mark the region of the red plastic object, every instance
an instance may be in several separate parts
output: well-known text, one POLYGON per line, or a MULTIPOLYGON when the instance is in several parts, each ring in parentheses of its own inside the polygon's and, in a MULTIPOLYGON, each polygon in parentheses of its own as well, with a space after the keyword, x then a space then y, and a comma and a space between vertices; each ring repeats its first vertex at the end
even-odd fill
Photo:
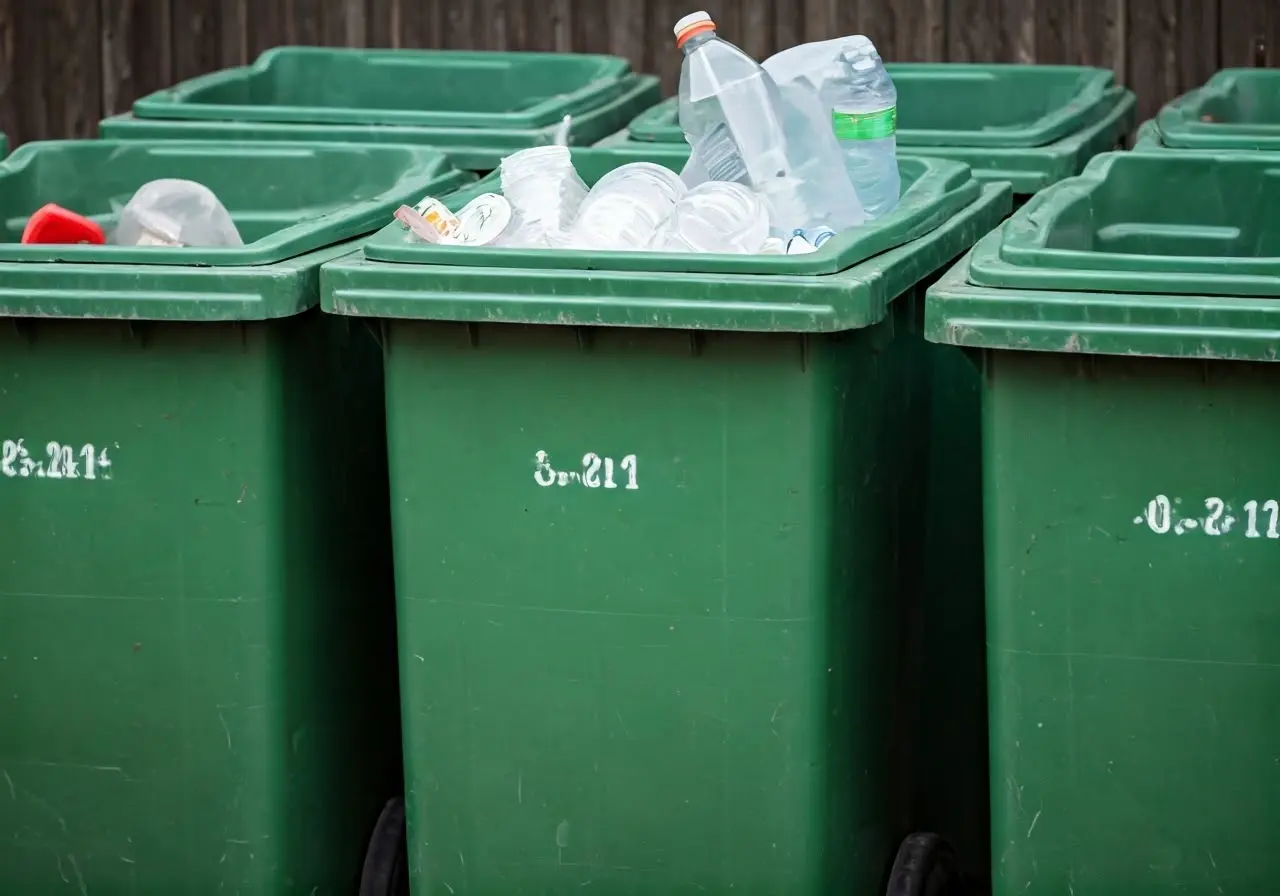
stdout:
POLYGON ((32 215, 28 221, 21 238, 21 244, 77 244, 84 243, 100 245, 105 244, 106 240, 105 234, 101 227, 89 219, 55 204, 51 203, 41 208, 32 215))

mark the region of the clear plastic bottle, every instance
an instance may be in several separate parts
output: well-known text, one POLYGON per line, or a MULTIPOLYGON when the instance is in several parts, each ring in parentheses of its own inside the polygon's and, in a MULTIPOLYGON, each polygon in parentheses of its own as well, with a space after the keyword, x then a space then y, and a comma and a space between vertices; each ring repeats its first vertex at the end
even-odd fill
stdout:
POLYGON ((867 218, 846 172, 830 129, 823 126, 819 103, 813 101, 811 110, 792 107, 784 101, 775 82, 752 57, 717 36, 714 21, 703 11, 683 17, 675 26, 677 45, 684 53, 679 90, 679 121, 693 152, 686 179, 691 187, 705 180, 738 182, 753 188, 768 200, 775 228, 785 235, 797 228, 827 226, 838 231, 863 223, 867 218))
POLYGON ((839 141, 847 172, 869 217, 875 219, 896 207, 901 187, 896 158, 896 89, 873 43, 862 34, 794 46, 767 59, 762 66, 775 80, 787 100, 795 102, 798 96, 816 97, 839 141))
POLYGON ((896 208, 900 195, 900 177, 896 158, 897 94, 896 88, 872 42, 865 37, 856 36, 845 46, 842 58, 844 77, 840 96, 833 102, 832 115, 833 130, 844 154, 846 169, 864 208, 871 219, 877 218, 896 208))

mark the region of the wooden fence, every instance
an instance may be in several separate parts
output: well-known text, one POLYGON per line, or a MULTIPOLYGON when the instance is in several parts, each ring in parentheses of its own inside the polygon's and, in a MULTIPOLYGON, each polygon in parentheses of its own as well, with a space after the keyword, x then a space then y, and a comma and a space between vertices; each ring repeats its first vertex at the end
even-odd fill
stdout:
POLYGON ((0 0, 0 127, 13 141, 94 135, 99 118, 126 109, 137 96, 200 73, 246 62, 268 47, 289 44, 611 52, 628 57, 637 69, 659 73, 672 91, 681 60, 672 45, 670 27, 682 13, 705 5, 716 18, 724 35, 758 58, 794 43, 856 32, 869 34, 887 59, 905 61, 995 61, 1093 64, 1108 67, 1137 92, 1143 117, 1222 66, 1280 65, 1280 0, 81 0, 79 0, 0 0))

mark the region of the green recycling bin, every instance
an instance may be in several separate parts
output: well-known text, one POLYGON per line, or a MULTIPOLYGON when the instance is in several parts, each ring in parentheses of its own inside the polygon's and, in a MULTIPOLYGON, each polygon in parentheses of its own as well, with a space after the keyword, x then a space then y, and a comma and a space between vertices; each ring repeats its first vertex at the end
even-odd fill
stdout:
POLYGON ((100 125, 101 136, 110 139, 182 139, 252 141, 266 140, 425 144, 448 150, 456 167, 478 171, 493 170, 502 157, 518 149, 552 143, 565 115, 571 116, 569 142, 586 146, 613 132, 661 98, 657 77, 634 74, 625 58, 601 55, 548 53, 281 47, 264 52, 253 65, 212 72, 137 100, 131 112, 106 118, 100 125))
MULTIPOLYGON (((979 180, 1010 182, 1019 201, 1058 180, 1078 173, 1095 154, 1116 148, 1133 127, 1135 98, 1130 90, 1116 86, 1110 70, 1078 66, 935 63, 892 63, 887 66, 898 90, 898 153, 952 159, 970 164, 979 180)), ((677 120, 677 101, 673 97, 645 111, 626 128, 601 142, 624 158, 636 153, 669 153, 674 164, 682 164, 689 152, 677 120)))
POLYGON ((1202 86, 1179 97, 1162 108, 1156 118, 1143 124, 1138 133, 1135 149, 1144 150, 1168 149, 1225 151, 1246 150, 1280 151, 1280 70, 1258 68, 1240 68, 1219 71, 1202 86))
POLYGON ((2 132, 0 132, 0 159, 3 159, 8 153, 8 141, 6 135, 2 132))
MULTIPOLYGON (((933 275, 1009 212, 1008 185, 978 185, 964 165, 932 158, 902 161, 904 196, 899 209, 872 226, 841 234, 807 256, 735 256, 446 247, 411 243, 397 224, 322 271, 322 307, 335 314, 379 321, 385 364, 406 772, 409 870, 415 891, 576 893, 585 886, 637 893, 703 892, 881 893, 901 839, 911 831, 907 747, 912 719, 900 688, 912 650, 913 541, 922 529, 919 426, 929 402, 917 361, 919 297, 933 275)), ((954 867, 936 840, 909 837, 896 864, 898 893, 919 894, 931 867, 954 867)), ((575 166, 590 184, 619 163, 613 153, 577 149, 575 166)))
POLYGON ((353 893, 379 812, 401 780, 389 536, 381 363, 352 323, 317 311, 320 264, 353 250, 353 239, 381 227, 398 205, 463 182, 438 151, 411 147, 69 141, 26 144, 0 165, 0 318, 0 491, 0 687, 5 706, 0 739, 0 889, 4 893, 353 893), (212 188, 232 214, 246 245, 237 249, 18 244, 28 216, 50 201, 110 225, 138 186, 160 177, 189 178, 212 188))
POLYGON ((1274 394, 1280 382, 1280 235, 1274 214, 1280 157, 1241 153, 1117 153, 1098 158, 1083 174, 1039 194, 928 290, 927 337, 971 350, 984 375, 984 480, 988 569, 987 630, 990 669, 992 844, 996 896, 1023 894, 1029 886, 1056 893, 1272 892, 1280 872, 1277 731, 1270 708, 1280 702, 1280 615, 1270 589, 1280 572, 1280 478, 1265 435, 1280 432, 1274 394))

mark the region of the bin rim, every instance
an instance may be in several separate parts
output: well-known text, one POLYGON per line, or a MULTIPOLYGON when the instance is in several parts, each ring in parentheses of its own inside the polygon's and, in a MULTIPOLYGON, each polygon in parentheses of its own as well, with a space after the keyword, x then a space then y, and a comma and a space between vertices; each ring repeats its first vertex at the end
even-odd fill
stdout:
POLYGON ((928 341, 973 349, 1238 361, 1273 362, 1280 360, 1280 300, 1230 296, 1094 292, 993 287, 974 284, 969 274, 972 260, 999 240, 1005 223, 989 234, 927 289, 925 301, 925 337, 928 341))
POLYGON ((412 49, 370 49, 339 47, 279 46, 263 52, 252 64, 213 71, 141 97, 132 104, 132 112, 141 119, 226 120, 304 124, 414 125, 428 127, 454 127, 477 130, 495 127, 529 129, 554 126, 566 115, 579 115, 615 98, 632 68, 627 59, 612 55, 511 51, 412 49), (202 91, 221 87, 243 79, 263 76, 283 59, 309 56, 315 58, 358 58, 372 65, 422 66, 436 62, 499 65, 571 61, 594 67, 590 79, 574 90, 545 98, 524 108, 501 113, 458 112, 426 109, 383 109, 359 107, 297 106, 194 102, 193 98, 202 91))
MULTIPOLYGON (((1113 71, 1093 66, 1057 65, 1030 65, 1006 63, 891 63, 886 66, 894 82, 945 78, 990 81, 999 77, 1034 71, 1038 77, 1056 74, 1079 79, 1079 89, 1071 101, 1050 108, 1037 118, 1015 126, 977 129, 947 129, 899 128, 896 133, 897 147, 958 147, 1002 149, 1026 149, 1049 146, 1081 130, 1106 113, 1115 83, 1113 71)), ((672 97, 640 114, 627 129, 632 140, 643 143, 668 143, 685 142, 677 121, 677 99, 672 97)))
POLYGON ((1242 80, 1261 79, 1272 81, 1280 90, 1280 73, 1274 69, 1237 67, 1219 70, 1200 87, 1191 90, 1162 107, 1155 118, 1163 146, 1173 149, 1187 149, 1225 151, 1254 150, 1280 151, 1280 120, 1273 124, 1203 121, 1205 105, 1211 101, 1228 99, 1238 88, 1242 80))
POLYGON ((368 318, 595 327, 608 326, 698 330, 813 333, 836 332, 869 326, 883 319, 890 303, 899 299, 963 252, 1007 214, 1013 203, 1008 183, 981 186, 979 196, 932 231, 834 274, 731 275, 716 273, 655 272, 639 278, 629 273, 578 269, 538 270, 502 267, 436 265, 430 268, 369 259, 364 249, 325 266, 321 272, 321 307, 329 313, 368 318))
MULTIPOLYGON (((785 274, 831 274, 928 233, 979 196, 981 187, 965 164, 949 160, 904 156, 899 159, 900 169, 911 177, 897 208, 875 221, 834 235, 818 251, 805 255, 743 255, 624 251, 566 250, 448 246, 409 240, 405 226, 393 221, 369 239, 365 252, 370 260, 415 264, 646 272, 664 271, 671 272, 776 275, 785 274)), ((577 167, 603 166, 616 160, 611 153, 592 148, 571 149, 577 167)), ((501 192, 498 172, 454 197, 455 206, 482 192, 501 192)), ((651 161, 670 167, 672 159, 655 155, 651 161)))
MULTIPOLYGON (((1078 173, 1093 156, 1113 149, 1131 131, 1136 114, 1136 97, 1130 89, 1116 86, 1107 91, 1100 117, 1080 130, 1046 146, 1026 148, 939 146, 899 146, 898 157, 926 157, 950 159, 968 164, 980 182, 1010 182, 1016 196, 1029 196, 1062 179, 1078 173)), ((690 148, 684 143, 643 142, 630 139, 627 130, 622 130, 603 139, 594 148, 609 151, 626 160, 635 160, 651 153, 666 153, 673 158, 686 158, 690 148)))
MULTIPOLYGON (((163 141, 188 140, 234 142, 313 142, 376 145, 402 144, 435 147, 454 157, 468 157, 458 167, 487 172, 498 166, 502 156, 520 149, 553 143, 558 124, 532 129, 508 128, 486 129, 405 125, 309 124, 260 121, 223 121, 141 118, 129 111, 101 119, 98 130, 104 139, 163 141)), ((625 123, 633 114, 657 101, 661 84, 656 76, 631 73, 622 80, 617 97, 572 119, 569 143, 576 145, 589 145, 625 123)))
POLYGON ((1122 177, 1125 169, 1148 166, 1197 166, 1216 173, 1237 166, 1258 169, 1264 173, 1280 169, 1280 154, 1237 152, 1156 153, 1112 152, 1095 157, 1080 175, 1065 180, 1035 195, 999 230, 999 241, 984 240, 975 249, 968 269, 973 285, 1012 288, 1101 292, 1280 297, 1280 254, 1266 257, 1166 254, 1144 254, 1050 247, 1059 222, 1076 206, 1105 188, 1109 176, 1122 177))
POLYGON ((78 146, 105 155, 104 165, 126 153, 145 153, 158 159, 168 156, 215 155, 243 161, 246 165, 267 157, 309 157, 338 154, 347 156, 353 164, 389 165, 395 163, 400 172, 378 194, 358 202, 342 204, 342 198, 335 198, 335 208, 315 219, 300 221, 243 246, 213 248, 98 245, 26 245, 0 242, 0 263, 40 263, 47 262, 216 267, 268 265, 368 234, 383 224, 400 204, 415 204, 421 197, 457 188, 471 177, 450 167, 446 154, 429 146, 302 142, 231 143, 214 141, 55 140, 26 143, 0 162, 0 178, 15 174, 35 163, 40 153, 61 147, 78 146))

